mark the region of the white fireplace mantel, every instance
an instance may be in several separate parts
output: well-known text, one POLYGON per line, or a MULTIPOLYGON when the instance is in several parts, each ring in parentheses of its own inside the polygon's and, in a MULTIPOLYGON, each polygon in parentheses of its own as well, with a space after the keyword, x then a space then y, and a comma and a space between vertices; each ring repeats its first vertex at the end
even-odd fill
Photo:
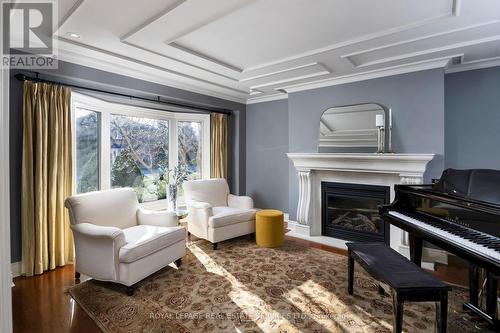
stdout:
POLYGON ((384 173, 397 174, 401 177, 419 178, 423 177, 423 173, 425 172, 427 163, 434 158, 435 154, 383 154, 361 153, 288 153, 287 155, 292 161, 298 171, 324 170, 377 173, 384 173))
MULTIPOLYGON (((384 154, 362 153, 289 153, 287 155, 293 163, 298 172, 299 184, 299 196, 296 221, 308 229, 310 236, 321 236, 321 206, 320 189, 322 181, 326 181, 380 185, 391 187, 391 200, 394 200, 394 184, 421 184, 428 163, 434 158, 435 154, 384 154)), ((391 246, 398 248, 401 244, 401 236, 397 237, 397 234, 401 235, 401 230, 396 231, 391 229, 391 246)))

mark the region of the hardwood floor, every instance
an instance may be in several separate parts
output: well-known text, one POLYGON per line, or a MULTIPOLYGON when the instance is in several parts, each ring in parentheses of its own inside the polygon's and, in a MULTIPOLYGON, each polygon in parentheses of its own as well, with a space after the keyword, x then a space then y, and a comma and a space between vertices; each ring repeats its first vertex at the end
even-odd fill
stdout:
MULTIPOLYGON (((55 333, 64 332, 85 333, 102 332, 85 311, 64 291, 75 283, 73 266, 69 265, 32 278, 19 277, 14 279, 15 285, 12 289, 14 332, 18 333, 25 332, 42 332, 55 333)), ((464 263, 459 259, 452 259, 448 266, 439 266, 434 274, 447 281, 454 284, 465 285, 467 281, 467 272, 464 268, 464 263)), ((347 251, 292 237, 286 236, 286 239, 305 246, 345 255, 347 251)), ((82 275, 81 279, 82 283, 86 278, 82 275)))
MULTIPOLYGON (((74 270, 72 265, 68 265, 45 273, 41 275, 29 278, 23 277, 14 278, 15 285, 12 289, 13 315, 13 332, 42 332, 53 333, 66 332, 85 333, 102 332, 99 328, 80 306, 64 291, 74 284, 74 270)), ((84 281, 83 276, 81 281, 84 281)))

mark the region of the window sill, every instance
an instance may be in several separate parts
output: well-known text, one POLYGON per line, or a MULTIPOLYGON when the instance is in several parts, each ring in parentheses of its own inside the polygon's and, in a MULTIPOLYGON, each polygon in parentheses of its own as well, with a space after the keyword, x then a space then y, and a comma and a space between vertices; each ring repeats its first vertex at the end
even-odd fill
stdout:
POLYGON ((166 199, 163 199, 161 200, 152 201, 148 202, 144 202, 139 204, 141 208, 151 210, 166 210, 168 207, 168 203, 166 199))
MULTIPOLYGON (((167 199, 163 199, 159 200, 140 203, 139 206, 144 209, 160 211, 158 210, 167 210, 168 208, 168 203, 167 199)), ((177 206, 177 211, 181 210, 185 210, 186 208, 183 202, 178 201, 177 206)))

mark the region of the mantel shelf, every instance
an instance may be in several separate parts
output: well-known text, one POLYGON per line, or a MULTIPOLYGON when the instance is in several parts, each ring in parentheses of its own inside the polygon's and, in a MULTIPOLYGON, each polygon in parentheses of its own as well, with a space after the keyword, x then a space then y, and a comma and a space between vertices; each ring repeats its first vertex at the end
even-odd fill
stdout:
POLYGON ((291 160, 298 171, 326 170, 339 171, 382 173, 398 174, 401 176, 422 176, 426 169, 426 165, 434 158, 435 154, 386 154, 364 153, 288 153, 287 156, 291 160))

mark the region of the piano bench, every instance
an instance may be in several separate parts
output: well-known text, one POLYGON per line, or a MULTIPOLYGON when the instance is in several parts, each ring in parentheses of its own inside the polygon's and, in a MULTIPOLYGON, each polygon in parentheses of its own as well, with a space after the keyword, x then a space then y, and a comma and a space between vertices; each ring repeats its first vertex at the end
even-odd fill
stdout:
POLYGON ((452 289, 449 285, 443 282, 419 267, 397 252, 392 249, 384 243, 380 242, 376 243, 348 242, 348 289, 349 294, 353 295, 354 265, 355 261, 359 263, 364 269, 369 274, 378 281, 387 284, 391 289, 393 299, 394 317, 394 325, 393 332, 398 333, 402 332, 403 316, 403 305, 405 301, 414 302, 436 302, 436 331, 442 333, 447 331, 447 322, 448 292, 452 289))

